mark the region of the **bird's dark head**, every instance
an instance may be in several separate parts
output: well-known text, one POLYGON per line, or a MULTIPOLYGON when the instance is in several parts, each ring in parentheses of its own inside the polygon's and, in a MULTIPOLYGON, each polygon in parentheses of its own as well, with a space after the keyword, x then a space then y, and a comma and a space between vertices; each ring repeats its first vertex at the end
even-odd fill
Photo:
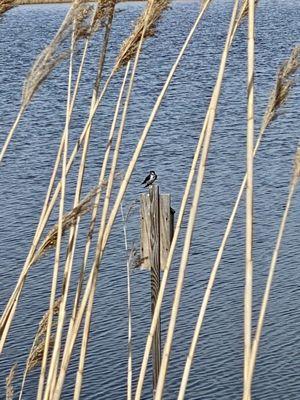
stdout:
POLYGON ((151 175, 155 175, 155 171, 151 170, 150 173, 151 175))

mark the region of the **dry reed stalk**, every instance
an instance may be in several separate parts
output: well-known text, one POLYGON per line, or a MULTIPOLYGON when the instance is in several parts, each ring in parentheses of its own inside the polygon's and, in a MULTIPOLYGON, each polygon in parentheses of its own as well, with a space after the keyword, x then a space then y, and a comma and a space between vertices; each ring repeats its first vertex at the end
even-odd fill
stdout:
MULTIPOLYGON (((32 264, 33 256, 40 238, 51 213, 61 189, 61 180, 57 186, 52 198, 51 199, 43 217, 40 220, 35 236, 34 241, 20 275, 16 286, 8 302, 0 321, 0 331, 1 335, 0 346, 0 353, 2 352, 8 330, 7 323, 9 326, 14 315, 17 302, 28 272, 32 264)), ((83 141, 98 107, 108 87, 114 73, 111 73, 105 84, 87 121, 82 133, 73 150, 67 165, 67 172, 68 172, 83 141)))
MULTIPOLYGON (((32 258, 36 249, 41 236, 60 191, 61 186, 61 182, 59 183, 51 200, 49 206, 48 204, 59 162, 63 147, 63 141, 62 140, 60 146, 54 170, 51 179, 43 209, 33 242, 22 271, 15 289, 7 305, 1 318, 0 325, 1 340, 0 341, 0 354, 2 351, 10 325, 15 312, 19 297, 28 272, 32 264, 32 258)), ((113 74, 111 74, 106 83, 101 93, 93 110, 91 117, 88 121, 72 153, 67 166, 67 170, 68 172, 85 136, 88 127, 101 100, 105 93, 113 74)), ((88 44, 88 40, 86 40, 81 62, 75 86, 73 98, 72 100, 70 113, 72 113, 73 108, 78 89, 79 83, 81 77, 83 66, 87 51, 88 44)), ((110 29, 111 19, 113 14, 111 11, 107 11, 106 16, 108 19, 105 23, 110 29)), ((18 121, 14 123, 14 130, 21 116, 20 113, 18 121)), ((99 19, 98 15, 93 21, 99 19)), ((107 9, 110 9, 110 5, 107 9)))
POLYGON ((248 26, 248 47, 247 51, 248 55, 247 59, 248 63, 247 98, 247 173, 246 196, 246 232, 245 277, 244 300, 244 392, 246 389, 246 384, 250 359, 252 336, 252 292, 253 270, 253 185, 253 160, 254 126, 254 55, 255 45, 254 38, 255 22, 254 18, 255 14, 255 4, 254 0, 249 0, 248 5, 249 9, 248 26))
MULTIPOLYGON (((75 248, 79 226, 80 218, 78 214, 75 224, 71 227, 69 241, 66 264, 65 265, 63 289, 63 298, 60 310, 57 331, 55 341, 54 349, 49 370, 46 392, 46 397, 51 395, 55 387, 58 364, 59 359, 58 355, 60 351, 61 341, 65 316, 65 308, 70 284, 75 248)), ((114 11, 115 1, 111 2, 107 2, 110 6, 108 10, 106 26, 106 30, 104 38, 102 51, 100 57, 96 79, 94 85, 90 111, 91 114, 97 100, 98 92, 105 60, 109 37, 114 11)), ((74 207, 77 207, 80 201, 81 192, 85 168, 85 165, 88 148, 91 129, 91 123, 88 127, 84 140, 82 155, 77 180, 76 190, 74 200, 74 207)))
MULTIPOLYGON (((241 186, 231 214, 220 246, 213 266, 211 272, 207 286, 200 309, 189 352, 186 362, 184 374, 181 385, 186 385, 192 363, 205 314, 215 279, 221 260, 234 220, 237 211, 246 185, 247 177, 246 173, 241 186)), ((254 158, 255 157, 266 128, 270 125, 265 125, 265 118, 264 118, 256 144, 253 154, 254 158)), ((270 98, 265 115, 266 117, 268 114, 270 109, 270 103, 278 103, 277 101, 274 102, 273 95, 274 90, 271 94, 270 98)), ((276 83, 275 88, 278 80, 278 76, 277 75, 276 83)), ((293 50, 292 53, 293 54, 295 50, 293 50)), ((280 70, 278 74, 280 76, 280 70)))
POLYGON ((14 390, 12 383, 14 378, 16 367, 17 369, 17 364, 14 364, 11 369, 7 377, 6 378, 6 400, 13 400, 14 390))
POLYGON ((154 35, 156 31, 156 25, 159 20, 162 16, 163 12, 167 10, 170 4, 170 0, 148 0, 145 10, 138 20, 132 33, 124 42, 120 50, 116 63, 115 67, 117 70, 126 65, 129 60, 133 58, 137 51, 142 35, 145 39, 154 35))
MULTIPOLYGON (((88 342, 90 326, 90 322, 92 311, 92 303, 90 303, 86 313, 83 334, 82 344, 78 369, 76 379, 74 399, 79 399, 82 383, 84 366, 88 342)), ((110 173, 107 186, 106 195, 103 206, 101 223, 106 220, 112 187, 115 175, 116 166, 119 152, 120 138, 121 138, 124 126, 124 114, 123 112, 121 124, 116 144, 110 173)), ((107 154, 109 154, 111 143, 113 137, 122 98, 130 66, 130 62, 129 60, 125 73, 123 82, 116 107, 109 137, 109 149, 107 154)), ((85 261, 82 269, 85 270, 91 241, 90 233, 92 232, 90 228, 87 242, 86 244, 85 261)), ((93 231, 95 224, 95 220, 100 200, 100 193, 99 197, 95 203, 95 214, 91 221, 91 226, 93 231)), ((102 167, 100 173, 99 182, 103 179, 105 173, 108 159, 102 167)), ((134 72, 133 70, 130 83, 132 84, 134 76, 134 72)), ((101 224, 100 231, 104 229, 101 224)), ((81 282, 80 289, 81 290, 82 283, 81 282)), ((74 311, 78 308, 76 303, 76 308, 74 311)), ((124 110, 126 107, 125 103, 124 110)))
POLYGON ((21 118, 35 93, 43 82, 51 73, 55 67, 70 56, 69 51, 61 51, 61 46, 71 34, 71 28, 74 20, 76 25, 75 34, 75 42, 77 42, 82 38, 86 39, 84 50, 84 58, 86 52, 89 40, 99 27, 106 25, 115 3, 115 0, 99 0, 97 7, 91 19, 92 8, 88 5, 84 4, 84 0, 75 0, 72 5, 54 38, 48 46, 44 49, 35 62, 24 84, 21 106, 13 125, 7 136, 6 140, 0 153, 0 164, 3 158, 10 141, 21 118))
POLYGON ((121 213, 123 226, 124 242, 126 254, 127 280, 127 302, 128 324, 128 351, 127 374, 127 400, 132 400, 132 321, 131 300, 131 281, 130 277, 131 271, 132 251, 128 257, 128 253, 129 247, 128 249, 127 228, 127 218, 124 213, 122 202, 121 204, 121 213))
POLYGON ((281 221, 270 266, 264 294, 261 306, 256 330, 251 352, 250 362, 248 368, 248 373, 245 391, 244 390, 243 400, 251 400, 251 388, 258 349, 262 330, 272 283, 280 248, 288 215, 294 194, 295 193, 300 176, 300 148, 298 147, 295 157, 294 166, 288 197, 281 221))
MULTIPOLYGON (((43 218, 40 219, 39 225, 35 236, 35 240, 32 246, 14 291, 10 298, 8 303, 1 318, 0 325, 1 340, 0 343, 0 354, 3 348, 9 327, 15 311, 19 296, 28 272, 31 266, 31 262, 33 254, 37 246, 38 241, 40 237, 58 196, 61 187, 61 183, 60 181, 57 187, 43 218)), ((83 141, 91 123, 94 115, 104 95, 113 76, 116 71, 116 67, 115 67, 108 78, 90 114, 90 116, 77 143, 74 148, 69 160, 67 167, 68 172, 80 147, 83 141)))
POLYGON ((80 273, 80 277, 77 288, 75 298, 71 321, 74 321, 78 307, 83 282, 83 278, 87 265, 90 247, 95 225, 97 213, 99 207, 101 195, 101 188, 103 184, 112 144, 113 137, 121 104, 122 99, 129 70, 129 65, 128 63, 124 76, 122 85, 119 94, 118 100, 116 105, 113 119, 108 139, 105 153, 98 182, 100 189, 95 198, 95 201, 93 207, 91 220, 87 237, 86 245, 84 254, 82 267, 80 273))
MULTIPOLYGON (((162 90, 156 102, 140 139, 130 163, 118 194, 118 196, 108 221, 107 228, 104 233, 104 247, 105 247, 110 231, 112 225, 116 216, 117 211, 125 191, 132 172, 150 128, 171 80, 182 57, 192 37, 194 32, 211 0, 207 0, 203 9, 196 20, 175 62, 172 67, 162 90)), ((58 380, 57 389, 55 394, 58 399, 63 384, 66 371, 72 351, 76 337, 88 299, 88 294, 91 293, 93 283, 95 276, 93 273, 89 278, 85 292, 75 320, 74 320, 72 329, 73 334, 68 335, 67 345, 65 348, 61 371, 58 380)))
MULTIPOLYGON (((0 153, 0 163, 1 163, 7 148, 18 124, 33 96, 43 82, 58 64, 69 57, 69 52, 66 52, 59 49, 61 45, 70 35, 72 24, 74 20, 78 22, 78 27, 85 23, 85 21, 88 16, 87 14, 83 19, 83 11, 88 9, 79 1, 75 1, 66 16, 54 38, 51 42, 40 54, 33 65, 25 81, 22 96, 21 106, 15 121, 11 129, 8 134, 0 153)), ((77 40, 81 37, 78 34, 77 40)))
MULTIPOLYGON (((143 40, 146 30, 147 32, 148 21, 146 17, 143 23, 143 29, 136 55, 128 90, 123 110, 122 116, 115 147, 107 188, 102 211, 102 215, 98 242, 101 244, 104 230, 110 202, 111 195, 115 174, 121 141, 126 119, 127 112, 132 90, 135 75, 140 53, 143 40)), ((90 320, 92 312, 93 298, 91 295, 87 308, 82 343, 82 347, 80 357, 79 368, 77 376, 78 380, 76 386, 77 388, 76 393, 78 399, 79 397, 81 387, 84 362, 87 348, 90 325, 90 320)), ((150 1, 150 5, 146 13, 149 17, 151 15, 151 8, 155 6, 150 1)), ((129 66, 130 58, 127 62, 127 69, 129 66)), ((135 52, 131 52, 131 58, 135 53, 135 52)), ((96 287, 96 279, 94 284, 96 287)), ((96 292, 94 288, 93 293, 96 292)))
MULTIPOLYGON (((56 390, 55 388, 54 398, 58 398, 60 395, 65 376, 66 370, 74 344, 74 338, 76 338, 78 331, 83 315, 83 313, 88 302, 87 310, 86 315, 90 318, 94 295, 95 291, 96 281, 99 266, 106 243, 108 237, 106 238, 104 247, 102 249, 103 237, 105 234, 105 229, 100 227, 96 252, 95 259, 92 269, 80 308, 72 329, 73 331, 70 342, 69 349, 65 348, 60 375, 59 375, 56 390)), ((136 58, 136 64, 138 59, 142 43, 143 34, 137 51, 136 58)), ((143 33, 145 32, 147 27, 147 18, 146 20, 143 33)), ((125 189, 121 197, 121 201, 127 186, 128 181, 125 186, 125 189)), ((112 212, 117 212, 119 205, 112 212)), ((101 223, 107 219, 103 216, 101 223)), ((109 230, 110 232, 111 226, 108 222, 109 230)), ((110 179, 108 182, 108 188, 110 183, 110 179)), ((119 194, 120 195, 121 188, 120 187, 119 194)), ((112 174, 109 176, 113 178, 112 174)), ((114 214, 113 221, 115 218, 114 214)), ((144 137, 143 141, 146 139, 144 137)))
MULTIPOLYGON (((102 211, 102 215, 100 229, 100 237, 103 233, 106 221, 106 217, 108 212, 111 196, 114 180, 118 158, 120 145, 125 124, 126 117, 134 79, 138 60, 141 47, 137 53, 137 54, 132 72, 128 90, 123 110, 120 127, 119 129, 115 146, 111 168, 105 197, 102 211)), ((93 300, 88 303, 86 314, 84 329, 83 334, 82 347, 80 357, 79 367, 77 376, 78 380, 76 385, 77 389, 76 393, 79 400, 80 391, 82 380, 83 370, 84 364, 87 348, 89 333, 90 325, 90 320, 92 312, 93 300)), ((129 69, 130 59, 127 64, 129 69)))
MULTIPOLYGON (((40 321, 39 326, 37 331, 29 354, 26 363, 25 371, 24 372, 19 396, 19 400, 23 399, 22 398, 24 388, 27 375, 31 371, 37 366, 42 364, 43 355, 44 351, 45 339, 47 330, 48 320, 50 312, 48 309, 40 321)), ((59 306, 61 301, 61 297, 55 300, 53 310, 53 317, 58 316, 59 306)), ((50 347, 51 349, 54 343, 54 339, 51 335, 50 342, 50 347)))
MULTIPOLYGON (((65 127, 63 137, 63 152, 61 185, 61 195, 59 207, 59 211, 57 231, 56 246, 55 256, 51 289, 49 311, 47 330, 45 340, 42 364, 39 382, 37 398, 39 400, 43 399, 42 398, 47 362, 48 353, 50 344, 53 314, 57 285, 60 262, 61 246, 63 230, 63 224, 65 200, 66 189, 67 167, 69 132, 69 127, 71 115, 70 114, 72 81, 73 71, 73 56, 75 47, 76 33, 76 22, 74 18, 73 23, 73 31, 70 46, 70 57, 68 81, 68 90, 65 127)), ((46 390, 44 395, 47 395, 46 390)))
POLYGON ((185 272, 187 266, 194 227, 205 171, 206 162, 209 149, 210 141, 215 119, 217 106, 221 90, 221 87, 224 75, 226 63, 232 41, 232 35, 235 30, 235 22, 239 1, 235 0, 230 23, 224 48, 221 59, 219 71, 207 113, 207 128, 202 130, 205 134, 202 152, 196 181, 194 194, 190 211, 179 270, 170 319, 164 348, 162 358, 159 376, 155 396, 155 400, 161 399, 163 395, 163 391, 173 339, 183 285, 185 272))
MULTIPOLYGON (((40 218, 33 241, 32 245, 30 249, 17 285, 22 288, 28 271, 30 267, 34 262, 34 253, 36 249, 44 228, 48 220, 51 211, 54 205, 54 201, 52 201, 50 208, 49 204, 50 196, 52 191, 60 160, 63 148, 63 136, 62 136, 60 145, 55 163, 48 187, 46 196, 40 218), (49 211, 46 216, 46 212, 49 205, 49 211)), ((11 319, 14 313, 11 308, 11 303, 15 302, 15 308, 18 301, 16 297, 16 293, 14 292, 11 297, 1 318, 0 327, 1 338, 0 345, 0 354, 3 348, 6 336, 3 332, 3 326, 5 322, 6 324, 6 328, 9 328, 10 322, 6 323, 8 313, 11 312, 11 319)), ((72 112, 77 94, 82 73, 84 61, 86 56, 87 48, 87 44, 84 49, 80 66, 75 86, 72 100, 70 114, 72 112)))

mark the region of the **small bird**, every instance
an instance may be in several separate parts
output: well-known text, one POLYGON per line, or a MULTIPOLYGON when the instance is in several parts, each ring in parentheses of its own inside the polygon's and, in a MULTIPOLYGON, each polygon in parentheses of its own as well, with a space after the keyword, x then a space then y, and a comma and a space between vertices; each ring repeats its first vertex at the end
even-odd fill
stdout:
POLYGON ((153 182, 157 179, 157 175, 156 175, 155 171, 150 171, 149 175, 148 175, 142 183, 146 185, 143 187, 147 187, 153 184, 153 182))

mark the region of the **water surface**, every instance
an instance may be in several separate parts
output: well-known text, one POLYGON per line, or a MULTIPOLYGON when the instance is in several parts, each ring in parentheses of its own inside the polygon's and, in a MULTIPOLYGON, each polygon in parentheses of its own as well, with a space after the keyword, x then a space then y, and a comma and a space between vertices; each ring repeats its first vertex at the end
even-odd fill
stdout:
MULTIPOLYGON (((164 397, 171 400, 176 398, 184 363, 208 277, 245 170, 246 124, 246 66, 247 28, 245 22, 238 32, 230 53, 208 159, 203 192, 189 260, 164 397)), ((13 289, 29 248, 39 216, 64 123, 68 65, 64 62, 40 88, 19 126, 0 171, 0 261, 0 307, 2 311, 13 289)), ((198 29, 178 69, 150 132, 127 191, 123 206, 128 207, 142 192, 140 183, 151 168, 157 172, 161 191, 171 193, 173 208, 178 211, 189 168, 217 73, 231 11, 227 1, 217 0, 212 5, 198 29)), ((186 398, 195 400, 240 399, 242 391, 243 315, 245 209, 242 203, 219 270, 190 377, 186 398)), ((300 202, 296 193, 288 220, 272 289, 254 381, 253 398, 261 400, 300 398, 299 320, 300 202)), ((121 219, 117 218, 102 265, 95 302, 82 394, 82 399, 123 399, 126 395, 127 336, 126 300, 126 253, 124 249, 121 219)), ((280 116, 267 131, 255 161, 254 290, 254 327, 256 321, 280 219, 286 202, 293 158, 300 136, 299 108, 300 104, 299 86, 296 85, 280 116)), ((34 60, 57 30, 70 5, 20 6, 5 15, 0 22, 0 139, 2 144, 18 110, 23 82, 34 60)), ((124 170, 171 66, 197 15, 199 3, 188 1, 175 3, 160 24, 158 34, 145 45, 138 70, 121 150, 118 171, 124 170)), ((278 67, 299 40, 300 5, 298 1, 261 0, 258 8, 256 32, 255 124, 258 131, 278 67)), ((19 363, 14 388, 19 389, 24 363, 40 318, 47 309, 53 261, 53 254, 48 254, 30 273, 0 364, 0 398, 4 398, 5 377, 14 362, 19 363)), ((92 135, 84 188, 84 195, 94 186, 102 160, 106 137, 123 74, 122 70, 114 79, 97 115, 92 135)), ((150 292, 148 271, 135 271, 132 276, 134 385, 136 382, 150 321, 150 292)), ((100 40, 100 34, 90 49, 72 125, 70 142, 75 143, 87 117, 100 40)), ((144 5, 140 2, 119 4, 109 50, 109 63, 106 74, 114 61, 121 42, 125 39, 144 5)), ((183 240, 183 233, 174 260, 162 315, 162 333, 165 337, 183 240)), ((137 207, 130 217, 128 228, 129 242, 139 243, 139 212, 137 207)), ((30 374, 24 397, 29 400, 35 398, 38 370, 30 374)), ((76 369, 74 365, 70 370, 62 398, 70 399, 76 369)), ((85 235, 84 229, 79 239, 72 294, 80 264, 85 235)), ((69 179, 69 207, 74 189, 77 162, 69 179)), ((143 399, 151 399, 151 373, 149 368, 143 399)), ((84 226, 88 224, 87 215, 83 220, 84 226)))

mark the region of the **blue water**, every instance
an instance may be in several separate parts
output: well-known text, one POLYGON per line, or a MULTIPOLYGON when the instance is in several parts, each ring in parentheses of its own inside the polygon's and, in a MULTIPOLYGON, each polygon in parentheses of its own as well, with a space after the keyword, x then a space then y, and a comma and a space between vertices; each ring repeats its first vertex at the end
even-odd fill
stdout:
MULTIPOLYGON (((164 399, 176 399, 184 363, 208 277, 245 170, 246 124, 246 65, 247 27, 245 22, 237 33, 229 58, 210 149, 196 227, 193 239, 164 395, 164 399)), ((13 289, 27 254, 38 220, 64 123, 68 66, 65 61, 40 88, 21 121, 0 170, 0 311, 4 307, 13 289)), ((215 0, 198 29, 177 71, 150 132, 125 196, 124 207, 128 207, 142 192, 140 183, 151 168, 159 175, 160 191, 172 194, 172 207, 178 211, 189 168, 217 73, 231 11, 228 0, 215 0)), ((243 202, 237 216, 215 283, 190 377, 186 398, 195 400, 240 399, 242 392, 243 338, 243 316, 245 211, 243 202)), ((299 297, 300 194, 296 193, 289 216, 278 262, 262 337, 253 386, 253 399, 296 399, 300 397, 299 297)), ((113 229, 101 268, 95 302, 81 399, 122 399, 126 397, 127 333, 126 255, 120 215, 113 229)), ((274 244, 287 196, 293 159, 300 137, 299 105, 300 107, 299 75, 296 84, 278 119, 268 128, 255 161, 254 254, 254 303, 253 322, 255 326, 274 244)), ((20 6, 7 13, 0 21, 0 141, 1 145, 18 111, 23 82, 34 60, 56 32, 68 9, 69 5, 20 6)), ((146 42, 138 69, 117 171, 125 169, 170 68, 196 17, 199 7, 198 2, 174 2, 159 26, 158 34, 146 42)), ((299 41, 300 3, 296 0, 260 0, 256 18, 255 126, 258 131, 278 67, 299 41)), ((4 352, 0 359, 0 399, 5 399, 5 378, 13 363, 18 362, 14 389, 18 393, 26 358, 40 319, 48 307, 49 292, 54 255, 50 252, 30 271, 4 352)), ((150 280, 148 271, 134 271, 132 275, 133 333, 133 376, 136 383, 150 322, 150 280)), ((122 70, 114 79, 96 117, 92 134, 84 187, 84 195, 95 185, 101 163, 114 106, 123 75, 122 70)), ((87 117, 101 34, 91 44, 73 119, 70 142, 75 143, 87 117)), ((115 59, 121 42, 125 39, 143 7, 143 3, 121 3, 118 7, 111 38, 106 75, 115 59)), ((174 261, 162 313, 162 333, 165 337, 184 235, 182 232, 174 261)), ((80 235, 71 290, 74 294, 88 222, 86 214, 80 235)), ((139 211, 137 206, 128 221, 129 242, 139 246, 139 211)), ((38 368, 30 373, 24 393, 24 399, 35 399, 38 376, 38 368)), ((77 359, 76 353, 65 384, 62 399, 71 399, 77 359)), ((78 161, 68 179, 68 204, 71 208, 78 161)), ((149 367, 142 399, 151 399, 152 376, 149 367)), ((81 52, 75 57, 78 66, 81 52)))

